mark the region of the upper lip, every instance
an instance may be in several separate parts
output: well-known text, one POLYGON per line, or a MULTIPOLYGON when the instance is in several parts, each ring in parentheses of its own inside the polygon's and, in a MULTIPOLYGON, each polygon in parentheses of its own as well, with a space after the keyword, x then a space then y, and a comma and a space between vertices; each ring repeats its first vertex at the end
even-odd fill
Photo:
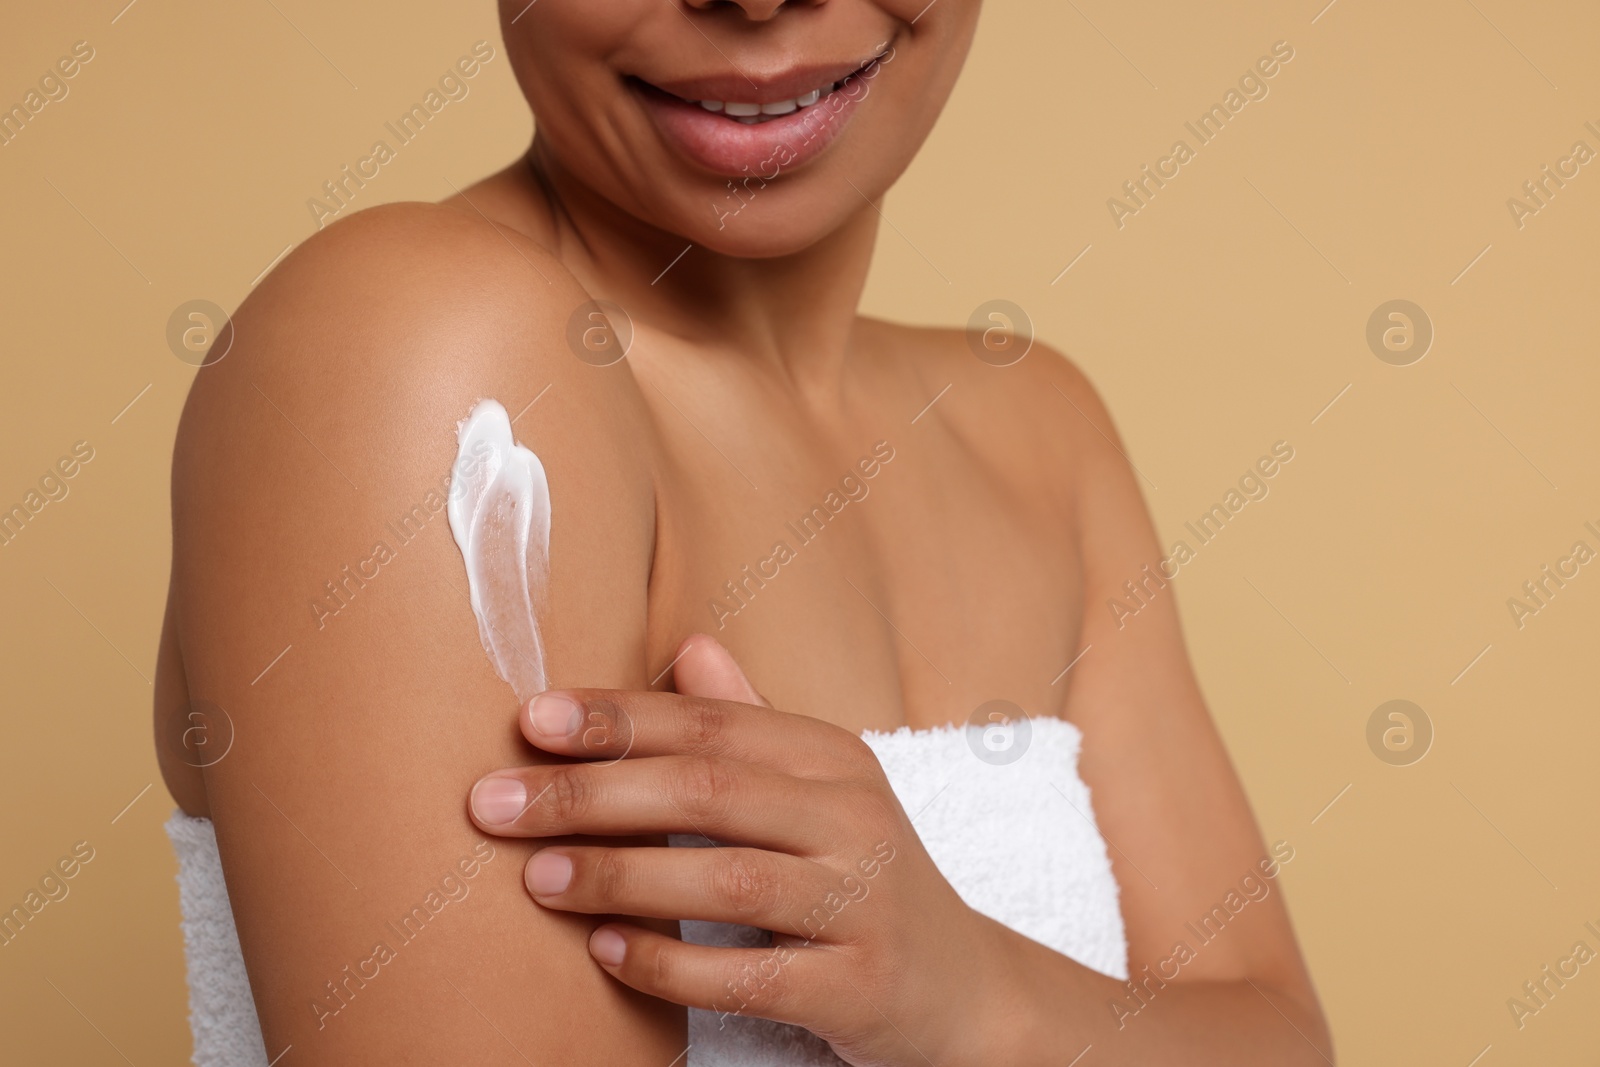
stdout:
POLYGON ((761 72, 751 68, 702 76, 661 80, 639 78, 656 88, 687 101, 728 101, 762 104, 794 99, 816 89, 824 90, 868 65, 879 56, 875 55, 868 59, 793 67, 781 70, 761 72))

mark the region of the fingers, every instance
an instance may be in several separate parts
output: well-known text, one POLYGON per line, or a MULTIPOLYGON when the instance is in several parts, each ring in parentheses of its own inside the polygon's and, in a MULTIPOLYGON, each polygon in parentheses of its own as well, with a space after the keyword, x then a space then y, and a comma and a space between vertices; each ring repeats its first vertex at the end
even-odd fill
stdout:
POLYGON ((534 837, 580 834, 620 836, 667 833, 699 834, 720 841, 804 855, 825 853, 834 827, 823 818, 795 819, 793 811, 821 812, 847 810, 851 802, 846 786, 793 777, 756 765, 715 757, 665 756, 616 764, 576 763, 552 766, 533 766, 498 772, 477 782, 470 797, 473 820, 485 831, 499 836, 534 837))
POLYGON ((673 754, 719 756, 822 777, 845 777, 877 767, 875 756, 859 737, 820 720, 738 702, 669 693, 583 689, 541 693, 519 712, 519 726, 528 741, 547 752, 593 760, 617 760, 673 754))
POLYGON ((739 949, 694 945, 631 925, 613 923, 600 926, 589 940, 590 953, 605 970, 628 986, 673 1003, 729 1014, 752 1015, 793 1024, 816 1023, 826 990, 819 973, 827 950, 779 944, 769 948, 739 949))
POLYGON ((564 911, 734 923, 771 930, 807 941, 821 936, 825 928, 831 940, 848 937, 856 913, 847 908, 836 913, 825 906, 831 897, 842 898, 838 877, 813 861, 756 849, 735 847, 679 848, 556 846, 539 851, 525 866, 525 884, 542 906, 564 911))

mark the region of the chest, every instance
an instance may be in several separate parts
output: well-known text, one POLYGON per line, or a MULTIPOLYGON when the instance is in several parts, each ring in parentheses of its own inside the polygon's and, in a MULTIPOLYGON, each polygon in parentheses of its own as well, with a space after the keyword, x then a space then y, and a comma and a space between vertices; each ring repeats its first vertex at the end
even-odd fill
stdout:
POLYGON ((1070 486, 1055 484, 1026 457, 985 454, 941 421, 867 418, 853 429, 810 436, 778 412, 691 424, 677 411, 681 433, 669 434, 668 457, 659 486, 648 627, 651 662, 664 668, 684 635, 707 632, 729 648, 764 695, 778 707, 834 722, 853 731, 964 722, 985 702, 1007 699, 1031 715, 1059 715, 1065 699, 1061 670, 1076 655, 1083 605, 1079 553, 1069 506, 1070 486))

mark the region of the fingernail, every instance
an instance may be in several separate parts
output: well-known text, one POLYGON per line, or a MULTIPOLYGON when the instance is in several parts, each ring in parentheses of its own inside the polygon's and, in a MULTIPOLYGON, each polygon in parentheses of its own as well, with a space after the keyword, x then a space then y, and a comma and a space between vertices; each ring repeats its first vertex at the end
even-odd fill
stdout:
POLYGON ((563 854, 546 850, 538 853, 530 860, 525 873, 525 881, 530 892, 537 896, 550 896, 562 893, 567 889, 572 879, 573 865, 569 857, 563 854))
POLYGON ((480 780, 475 786, 471 795, 471 806, 474 814, 480 822, 493 825, 509 823, 521 813, 527 802, 526 789, 518 779, 505 777, 492 777, 480 780))
POLYGON ((623 937, 612 928, 601 928, 592 935, 590 941, 590 950, 595 959, 604 965, 614 967, 620 965, 625 955, 626 943, 623 937))
POLYGON ((580 721, 580 708, 568 698, 546 693, 535 697, 529 708, 530 721, 535 732, 543 737, 556 738, 570 736, 577 728, 580 721))

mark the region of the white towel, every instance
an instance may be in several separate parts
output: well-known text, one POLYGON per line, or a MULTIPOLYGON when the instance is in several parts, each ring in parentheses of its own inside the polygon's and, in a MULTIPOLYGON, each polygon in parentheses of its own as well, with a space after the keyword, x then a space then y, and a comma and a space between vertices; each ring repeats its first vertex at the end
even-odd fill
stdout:
MULTIPOLYGON (((1066 720, 1043 718, 1017 724, 1008 753, 990 753, 977 729, 963 726, 864 734, 933 861, 962 898, 976 910, 1102 974, 1127 980, 1127 949, 1118 891, 1105 845, 1095 823, 1088 789, 1077 773, 1081 731, 1066 720)), ((803 1029, 754 1018, 690 1009, 690 1067, 817 1067, 842 1063, 821 1040, 803 1029)), ((767 944, 765 932, 746 927, 688 921, 681 923, 684 938, 695 943, 749 947, 767 944)), ((674 839, 674 844, 707 844, 703 839, 674 839)))
MULTIPOLYGON (((986 750, 968 727, 863 734, 878 756, 897 795, 938 868, 969 906, 1109 977, 1127 979, 1127 950, 1118 892, 1103 839, 1096 828, 1088 790, 1077 771, 1081 732, 1063 719, 1031 719, 1025 748, 1018 735, 1014 762, 990 762, 975 753, 986 750)), ((165 827, 179 856, 179 881, 197 1067, 266 1067, 268 1062, 246 976, 211 823, 176 811, 165 827)), ((797 1067, 840 1063, 824 1043, 803 1029, 754 1018, 690 1010, 690 1067, 797 1067)), ((712 945, 765 945, 767 935, 753 928, 684 921, 685 940, 712 945)), ((674 838, 675 845, 705 844, 704 840, 674 838)))
POLYGON ((176 810, 164 826, 179 860, 178 880, 189 993, 189 1018, 194 1040, 193 1062, 200 1067, 266 1067, 268 1061, 224 879, 212 822, 176 810))

